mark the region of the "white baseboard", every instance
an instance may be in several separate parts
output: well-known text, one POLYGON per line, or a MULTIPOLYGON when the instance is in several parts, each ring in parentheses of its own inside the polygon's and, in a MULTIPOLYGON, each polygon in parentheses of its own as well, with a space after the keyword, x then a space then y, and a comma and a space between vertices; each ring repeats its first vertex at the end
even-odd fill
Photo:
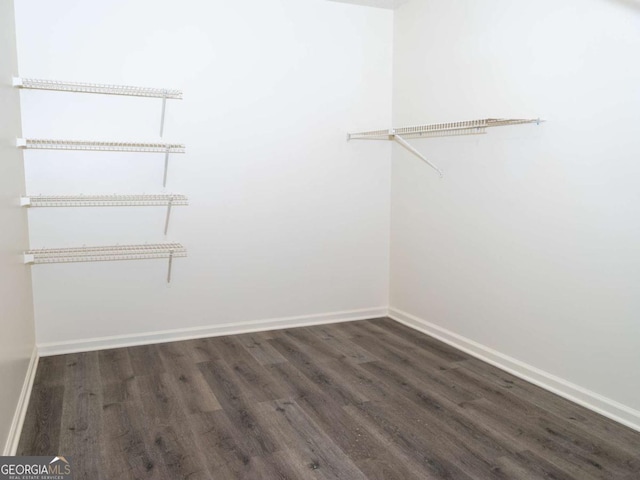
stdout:
POLYGON ((4 449, 3 456, 12 456, 16 455, 17 449, 29 402, 32 390, 39 357, 37 349, 34 347, 18 402, 11 425, 6 443, 4 449))
POLYGON ((386 306, 372 308, 280 318, 222 324, 207 326, 135 334, 82 339, 62 342, 38 344, 38 352, 40 356, 48 356, 134 346, 210 337, 247 333, 272 330, 360 320, 387 316, 388 309, 386 306))
POLYGON ((389 317, 396 321, 444 342, 456 348, 527 381, 598 413, 635 430, 640 431, 640 411, 634 409, 525 363, 420 318, 395 308, 389 308, 389 317))

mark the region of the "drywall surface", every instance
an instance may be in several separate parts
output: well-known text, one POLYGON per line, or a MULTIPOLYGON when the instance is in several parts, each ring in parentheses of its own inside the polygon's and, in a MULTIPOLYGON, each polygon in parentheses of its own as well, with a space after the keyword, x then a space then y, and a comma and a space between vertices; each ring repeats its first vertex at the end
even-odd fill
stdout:
MULTIPOLYGON (((392 12, 320 0, 249 0, 245 2, 145 0, 115 0, 107 2, 24 0, 17 5, 18 46, 22 76, 29 77, 183 89, 184 101, 168 101, 164 141, 185 142, 188 153, 170 158, 167 192, 189 195, 190 207, 174 207, 167 241, 179 241, 188 248, 188 258, 173 261, 173 282, 167 286, 165 260, 33 266, 37 343, 43 344, 157 332, 232 324, 385 307, 388 300, 390 147, 382 145, 346 143, 346 131, 390 123, 392 12)), ((30 137, 133 141, 158 141, 161 100, 35 91, 23 91, 23 132, 30 137)), ((28 194, 161 193, 164 155, 26 151, 28 194)), ((114 208, 42 209, 29 211, 32 248, 163 242, 165 208, 114 208)))
POLYGON ((409 0, 329 0, 339 2, 365 6, 377 8, 383 8, 392 9, 397 8, 409 0))
POLYGON ((0 445, 4 446, 10 432, 35 343, 30 269, 21 263, 21 252, 28 248, 28 237, 27 214, 19 205, 19 197, 24 191, 24 171, 22 154, 15 148, 15 139, 21 132, 19 93, 12 86, 12 76, 17 74, 17 62, 13 5, 13 0, 0 2, 0 112, 0 197, 0 304, 0 401, 0 445))
POLYGON ((541 126, 516 126, 491 130, 487 135, 416 140, 413 144, 446 172, 442 181, 429 167, 398 146, 394 150, 392 188, 391 306, 633 409, 640 410, 640 210, 640 62, 634 61, 640 48, 640 9, 637 2, 602 0, 514 2, 508 0, 474 1, 413 0, 395 11, 394 76, 394 123, 398 126, 493 117, 542 117, 549 121, 541 126))

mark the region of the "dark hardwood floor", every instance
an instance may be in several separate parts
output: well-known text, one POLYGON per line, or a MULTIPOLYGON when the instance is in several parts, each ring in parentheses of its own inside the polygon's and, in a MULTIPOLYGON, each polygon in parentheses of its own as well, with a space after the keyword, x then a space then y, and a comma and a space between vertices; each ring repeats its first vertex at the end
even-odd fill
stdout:
POLYGON ((374 320, 41 358, 19 448, 18 455, 71 455, 77 479, 343 479, 347 480, 370 479, 557 479, 640 479, 640 434, 488 365, 435 340, 387 319, 374 320))

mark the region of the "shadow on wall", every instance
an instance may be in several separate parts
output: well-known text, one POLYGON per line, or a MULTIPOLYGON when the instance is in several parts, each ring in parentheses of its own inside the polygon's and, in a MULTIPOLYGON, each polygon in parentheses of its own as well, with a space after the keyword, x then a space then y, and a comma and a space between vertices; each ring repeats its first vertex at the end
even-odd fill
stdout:
POLYGON ((640 0, 606 0, 609 1, 609 2, 625 6, 634 10, 639 13, 640 13, 640 0))

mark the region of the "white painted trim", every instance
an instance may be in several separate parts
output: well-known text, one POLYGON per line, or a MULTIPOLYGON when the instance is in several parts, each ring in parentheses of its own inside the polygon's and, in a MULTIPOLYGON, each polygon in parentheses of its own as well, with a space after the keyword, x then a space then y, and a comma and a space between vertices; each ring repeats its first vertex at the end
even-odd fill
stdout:
POLYGON ((389 312, 389 317, 398 322, 433 337, 492 365, 593 411, 598 413, 635 430, 640 431, 640 411, 634 409, 549 373, 501 353, 488 347, 403 311, 390 307, 389 312))
POLYGON ((23 385, 4 449, 3 456, 12 456, 16 455, 17 449, 29 402, 34 382, 39 358, 37 348, 34 347, 23 385))
POLYGON ((376 307, 372 308, 289 317, 213 325, 198 327, 150 332, 138 334, 112 336, 74 340, 62 342, 38 344, 38 352, 40 356, 46 356, 99 350, 193 339, 273 330, 352 321, 383 317, 388 315, 388 307, 376 307))

